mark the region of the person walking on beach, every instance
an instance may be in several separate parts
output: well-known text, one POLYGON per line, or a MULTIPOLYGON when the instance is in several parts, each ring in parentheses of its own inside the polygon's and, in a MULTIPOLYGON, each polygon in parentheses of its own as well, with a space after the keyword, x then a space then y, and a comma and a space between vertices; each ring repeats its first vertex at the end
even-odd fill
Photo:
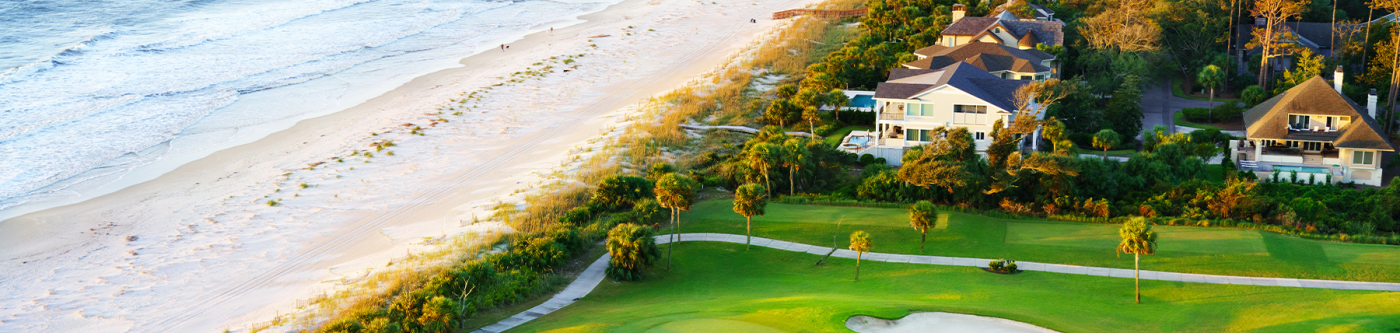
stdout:
POLYGON ((552 34, 554 29, 551 27, 550 30, 550 32, 549 32, 552 37, 552 34))
POLYGON ((506 47, 504 46, 506 45, 502 44, 500 46, 501 51, 504 52, 506 47))

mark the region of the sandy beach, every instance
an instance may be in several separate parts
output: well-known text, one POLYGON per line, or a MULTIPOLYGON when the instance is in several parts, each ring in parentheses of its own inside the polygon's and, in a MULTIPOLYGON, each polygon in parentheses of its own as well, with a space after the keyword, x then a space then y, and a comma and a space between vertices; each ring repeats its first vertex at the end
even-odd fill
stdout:
POLYGON ((798 0, 755 2, 731 0, 701 1, 628 0, 582 17, 578 24, 541 23, 537 32, 510 43, 508 51, 491 50, 462 59, 462 66, 418 77, 392 91, 337 113, 302 121, 249 144, 219 151, 149 181, 79 203, 0 221, 0 331, 175 332, 237 331, 296 309, 296 301, 323 292, 341 278, 358 277, 400 255, 429 248, 439 237, 501 229, 497 223, 470 223, 477 217, 485 217, 492 202, 511 202, 555 172, 568 172, 571 162, 598 150, 603 138, 619 134, 640 101, 675 88, 730 61, 730 56, 780 24, 767 18, 774 11, 801 7, 816 1, 798 0), (462 101, 463 95, 476 91, 481 98, 462 101))

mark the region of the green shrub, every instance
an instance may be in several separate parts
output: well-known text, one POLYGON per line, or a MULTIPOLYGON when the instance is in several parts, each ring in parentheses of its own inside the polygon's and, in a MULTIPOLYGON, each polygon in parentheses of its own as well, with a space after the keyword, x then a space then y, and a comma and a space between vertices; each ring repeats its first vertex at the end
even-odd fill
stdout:
POLYGON ((868 154, 862 154, 859 158, 858 162, 862 165, 868 165, 875 164, 875 157, 871 154, 866 153, 868 154))
MULTIPOLYGON (((650 198, 654 195, 652 191, 654 185, 652 181, 642 177, 626 176, 612 176, 602 180, 589 201, 589 205, 599 205, 605 209, 612 209, 626 207, 641 199, 650 198)), ((656 169, 656 164, 652 169, 656 169)))
POLYGON ((645 269, 660 258, 660 252, 655 243, 654 232, 651 228, 629 223, 616 225, 609 233, 606 244, 610 257, 608 267, 605 272, 608 277, 620 281, 629 281, 640 280, 645 269))

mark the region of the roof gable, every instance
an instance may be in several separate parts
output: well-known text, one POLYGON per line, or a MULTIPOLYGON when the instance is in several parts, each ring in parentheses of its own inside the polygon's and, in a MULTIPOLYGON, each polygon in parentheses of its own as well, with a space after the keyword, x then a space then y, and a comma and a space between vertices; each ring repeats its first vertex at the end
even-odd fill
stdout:
POLYGON ((1393 146, 1379 134, 1381 131, 1378 123, 1367 114, 1364 109, 1348 98, 1336 92, 1328 82, 1319 76, 1308 80, 1246 111, 1244 115, 1247 136, 1251 139, 1261 139, 1317 141, 1330 141, 1339 148, 1371 149, 1393 151, 1393 146), (1298 114, 1344 116, 1351 117, 1352 121, 1333 135, 1315 135, 1311 132, 1288 131, 1288 114, 1298 114))
POLYGON ((960 62, 937 70, 904 69, 900 68, 892 69, 890 81, 879 83, 876 90, 876 98, 889 99, 910 99, 945 86, 950 86, 966 94, 986 102, 1004 110, 1015 110, 1014 92, 1029 81, 1021 80, 1003 80, 969 63, 960 62))

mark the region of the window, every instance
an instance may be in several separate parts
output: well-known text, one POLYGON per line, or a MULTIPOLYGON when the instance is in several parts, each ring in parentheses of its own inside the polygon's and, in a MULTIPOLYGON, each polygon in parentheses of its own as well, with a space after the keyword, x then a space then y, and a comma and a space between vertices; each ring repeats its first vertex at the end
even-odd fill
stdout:
POLYGON ((974 138, 977 141, 982 141, 986 140, 986 132, 982 132, 978 131, 980 132, 973 132, 974 138))
POLYGON ((967 124, 985 124, 987 121, 986 117, 987 111, 987 107, 983 105, 953 105, 954 113, 954 123, 967 124))
POLYGON ((1026 75, 1022 75, 1018 77, 1021 80, 1031 80, 1035 77, 1026 75))
POLYGON ((914 141, 927 142, 932 141, 931 130, 911 129, 905 129, 906 136, 906 140, 910 141, 914 141))
POLYGON ((1309 123, 1310 117, 1305 115, 1293 115, 1289 114, 1289 124, 1291 128, 1302 130, 1308 130, 1310 125, 1309 123))
POLYGON ((1364 151, 1355 151, 1353 156, 1353 160, 1352 164, 1367 165, 1373 164, 1374 152, 1364 151))
POLYGON ((1322 142, 1301 142, 1303 150, 1308 151, 1318 151, 1322 150, 1322 142))
POLYGON ((914 116, 933 116, 934 104, 928 104, 908 103, 908 107, 905 115, 914 116))

